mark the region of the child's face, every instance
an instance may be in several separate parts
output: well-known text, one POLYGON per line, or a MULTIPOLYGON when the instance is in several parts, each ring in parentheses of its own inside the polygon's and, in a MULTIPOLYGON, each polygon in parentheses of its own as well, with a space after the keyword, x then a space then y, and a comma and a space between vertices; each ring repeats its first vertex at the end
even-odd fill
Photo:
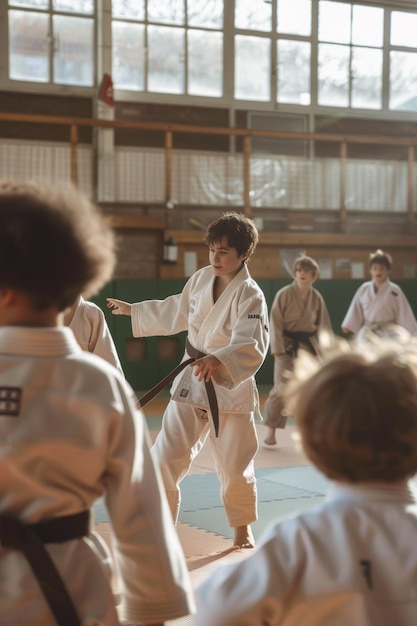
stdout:
POLYGON ((297 267, 294 272, 294 278, 296 283, 298 287, 303 289, 308 288, 313 284, 316 279, 316 275, 314 271, 310 269, 306 269, 301 267, 297 267))
POLYGON ((245 259, 247 258, 247 254, 238 255, 236 248, 229 247, 227 239, 224 236, 220 242, 212 242, 209 246, 209 261, 214 273, 216 277, 227 277, 230 281, 241 268, 245 259))
POLYGON ((389 270, 384 264, 376 263, 372 263, 370 270, 371 278, 375 285, 380 285, 384 283, 387 279, 389 274, 389 270))

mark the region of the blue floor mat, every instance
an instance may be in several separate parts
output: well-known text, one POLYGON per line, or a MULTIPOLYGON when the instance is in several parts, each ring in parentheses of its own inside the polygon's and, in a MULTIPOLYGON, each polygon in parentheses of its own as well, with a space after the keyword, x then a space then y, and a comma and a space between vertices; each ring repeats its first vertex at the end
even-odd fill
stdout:
MULTIPOLYGON (((260 531, 277 517, 310 507, 322 500, 325 492, 327 481, 314 467, 303 467, 268 469, 260 469, 256 470, 258 497, 259 520, 254 525, 254 530, 260 531)), ((216 474, 211 472, 206 474, 188 476, 181 482, 181 490, 182 500, 179 521, 229 537, 231 532, 227 524, 219 492, 219 482, 216 474)), ((109 522, 109 518, 102 499, 94 505, 95 523, 109 522)))
MULTIPOLYGON (((262 502, 258 502, 258 520, 251 525, 256 542, 268 528, 274 523, 290 515, 305 511, 321 503, 325 497, 322 496, 315 496, 307 498, 294 498, 280 501, 262 502)), ((179 521, 209 532, 220 535, 229 539, 233 539, 234 530, 228 526, 224 510, 222 506, 206 510, 184 511, 180 511, 179 521)))
MULTIPOLYGON (((282 501, 284 500, 316 497, 324 495, 327 483, 326 479, 312 467, 295 467, 293 468, 269 469, 260 469, 256 471, 258 495, 258 502, 282 501)), ((207 473, 209 474, 187 476, 181 483, 181 511, 188 512, 222 506, 219 493, 219 482, 216 473, 207 473)))

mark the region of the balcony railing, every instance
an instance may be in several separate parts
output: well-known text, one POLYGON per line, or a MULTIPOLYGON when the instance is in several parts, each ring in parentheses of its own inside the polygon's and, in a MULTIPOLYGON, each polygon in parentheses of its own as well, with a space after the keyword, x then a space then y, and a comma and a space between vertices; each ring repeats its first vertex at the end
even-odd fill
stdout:
POLYGON ((405 234, 413 232, 417 204, 416 191, 417 170, 415 160, 417 137, 408 139, 383 136, 368 136, 272 131, 197 126, 174 124, 17 114, 0 112, 0 121, 20 124, 68 127, 68 138, 65 142, 60 172, 56 174, 56 157, 51 152, 57 144, 46 139, 39 148, 50 156, 40 163, 39 151, 30 155, 23 168, 21 149, 37 143, 27 139, 12 140, 0 138, 0 171, 2 177, 39 178, 46 180, 67 179, 84 188, 95 201, 115 205, 158 205, 162 209, 168 224, 172 202, 189 207, 239 207, 249 217, 268 215, 272 209, 286 212, 290 225, 303 221, 308 229, 308 215, 327 211, 337 216, 339 232, 345 232, 349 214, 361 211, 371 215, 380 212, 395 213, 403 218, 405 234), (252 140, 258 137, 306 142, 308 157, 262 154, 252 149, 252 140), (210 135, 229 138, 230 150, 198 152, 174 149, 176 135, 210 135), (156 131, 162 139, 159 149, 139 146, 125 148, 115 144, 113 131, 156 131), (355 145, 403 147, 404 160, 349 158, 349 147, 355 145), (338 157, 314 157, 317 142, 337 144, 338 157), (81 129, 93 129, 91 142, 80 141, 81 129))

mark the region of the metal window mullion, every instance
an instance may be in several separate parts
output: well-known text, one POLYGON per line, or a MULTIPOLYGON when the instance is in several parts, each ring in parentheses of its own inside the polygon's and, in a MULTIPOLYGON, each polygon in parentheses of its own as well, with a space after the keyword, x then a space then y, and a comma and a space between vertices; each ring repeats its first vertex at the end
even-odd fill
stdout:
POLYGON ((354 78, 353 73, 352 66, 353 54, 353 50, 354 46, 351 42, 349 45, 349 53, 348 84, 349 88, 348 97, 348 108, 353 108, 352 105, 352 95, 354 78))
POLYGON ((390 85, 390 53, 391 49, 390 40, 390 36, 391 10, 385 9, 384 12, 383 47, 383 74, 382 79, 383 83, 382 90, 382 112, 387 112, 391 109, 389 107, 390 85))
POLYGON ((50 6, 49 15, 49 39, 48 52, 49 82, 51 84, 55 84, 54 75, 54 64, 55 48, 56 44, 53 25, 53 12, 50 6))
POLYGON ((188 60, 188 53, 189 55, 188 46, 188 28, 189 30, 188 21, 188 9, 187 5, 186 0, 183 0, 183 12, 185 17, 183 26, 184 30, 183 47, 183 53, 184 57, 183 62, 184 69, 183 84, 183 94, 188 96, 188 65, 189 67, 188 60))
POLYGON ((4 3, 0 3, 0 84, 9 80, 10 71, 9 64, 9 38, 8 17, 9 7, 4 3))
POLYGON ((148 33, 148 27, 149 25, 147 21, 147 1, 146 6, 144 26, 144 52, 143 50, 144 56, 144 91, 148 93, 149 91, 148 82, 149 74, 149 70, 148 66, 149 62, 149 56, 148 33))
POLYGON ((97 86, 99 82, 98 66, 99 62, 99 44, 101 48, 105 43, 109 43, 109 58, 107 62, 110 68, 109 74, 112 75, 112 59, 111 48, 112 44, 111 23, 111 1, 110 4, 110 12, 105 13, 106 22, 104 22, 104 12, 103 3, 100 4, 100 11, 98 7, 98 0, 94 0, 93 7, 93 13, 90 17, 93 21, 93 87, 97 86), (109 33, 106 31, 102 32, 106 25, 109 29, 109 33), (104 42, 104 37, 106 38, 104 42))
POLYGON ((277 14, 277 2, 280 0, 276 0, 272 2, 271 21, 271 70, 271 82, 270 86, 271 96, 271 102, 274 109, 278 108, 278 74, 279 70, 278 65, 278 43, 277 14))
POLYGON ((235 45, 234 12, 234 1, 230 0, 224 0, 223 7, 223 87, 223 98, 226 103, 230 103, 234 107, 235 79, 235 45))
POLYGON ((310 92, 311 102, 310 106, 317 107, 318 105, 318 51, 319 47, 318 38, 318 4, 319 0, 312 0, 312 20, 310 62, 310 92))
POLYGON ((349 76, 348 83, 349 90, 348 95, 348 108, 352 108, 352 102, 353 76, 352 64, 353 56, 353 47, 354 49, 352 38, 353 16, 353 4, 350 4, 350 30, 349 53, 349 57, 348 78, 349 76))

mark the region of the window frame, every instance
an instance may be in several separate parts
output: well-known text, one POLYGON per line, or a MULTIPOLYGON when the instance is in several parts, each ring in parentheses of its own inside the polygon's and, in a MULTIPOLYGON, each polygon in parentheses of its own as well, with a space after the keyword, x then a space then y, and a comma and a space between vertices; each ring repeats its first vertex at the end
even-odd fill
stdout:
MULTIPOLYGON (((352 117, 388 119, 415 120, 416 111, 396 110, 389 108, 390 86, 390 51, 395 50, 417 53, 417 48, 390 45, 390 22, 393 11, 417 13, 413 0, 403 0, 398 6, 384 0, 359 0, 347 2, 351 7, 355 5, 377 6, 384 10, 384 27, 382 51, 382 105, 380 109, 338 107, 318 104, 318 24, 319 0, 312 0, 312 30, 309 36, 293 35, 278 32, 276 28, 277 0, 272 0, 272 27, 270 32, 234 28, 234 0, 224 0, 223 29, 206 29, 223 33, 223 93, 222 97, 149 92, 114 89, 115 101, 208 106, 215 108, 225 108, 230 110, 230 119, 233 124, 235 112, 239 109, 288 113, 302 113, 310 117, 312 131, 314 115, 340 115, 341 110, 352 117), (266 101, 234 99, 234 58, 235 52, 234 39, 236 34, 267 37, 271 42, 270 100, 266 101), (277 61, 277 45, 280 40, 309 42, 311 47, 310 70, 310 104, 280 102, 277 95, 278 72, 277 61)), ((0 91, 8 91, 56 95, 95 97, 104 72, 111 73, 111 52, 111 0, 94 0, 93 21, 93 44, 94 84, 90 86, 22 81, 9 78, 9 48, 8 11, 13 9, 38 11, 32 8, 10 7, 8 1, 0 4, 0 91)), ((51 22, 53 15, 85 16, 83 14, 52 9, 52 0, 49 0, 49 9, 40 11, 48 14, 51 22)), ((186 91, 188 78, 187 58, 184 65, 186 91)), ((202 30, 202 26, 189 26, 185 23, 184 29, 202 30)), ((50 65, 53 61, 53 55, 49 53, 50 65)))
POLYGON ((48 9, 32 7, 11 6, 8 0, 4 3, 0 3, 0 59, 4 59, 0 64, 0 89, 4 91, 28 92, 55 95, 64 93, 73 96, 91 96, 97 91, 97 84, 98 14, 98 0, 93 0, 93 12, 89 14, 81 13, 76 11, 54 10, 53 5, 53 0, 48 0, 48 9), (9 12, 14 10, 44 15, 48 15, 48 81, 42 82, 11 78, 9 62, 10 55, 9 24, 9 12), (92 85, 79 85, 68 83, 59 83, 54 81, 54 27, 53 20, 54 16, 72 17, 92 20, 92 85))

